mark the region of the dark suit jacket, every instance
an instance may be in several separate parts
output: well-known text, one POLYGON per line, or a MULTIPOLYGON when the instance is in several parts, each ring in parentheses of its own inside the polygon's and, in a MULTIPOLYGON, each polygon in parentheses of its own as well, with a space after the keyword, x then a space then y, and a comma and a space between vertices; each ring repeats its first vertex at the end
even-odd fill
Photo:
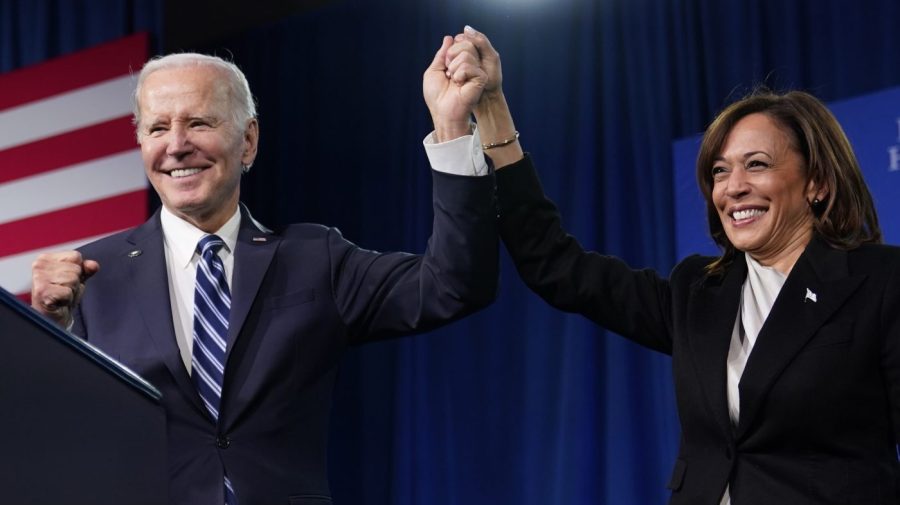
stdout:
POLYGON ((563 310, 580 313, 611 330, 648 347, 671 355, 682 438, 670 485, 672 505, 717 505, 728 482, 733 505, 892 504, 899 503, 896 443, 900 427, 900 249, 868 244, 851 251, 835 250, 817 238, 811 242, 790 273, 760 333, 740 381, 740 423, 734 428, 727 411, 726 360, 747 267, 741 253, 721 276, 708 276, 703 268, 714 258, 693 256, 678 264, 668 280, 649 270, 633 270, 616 258, 586 251, 562 229, 557 208, 544 194, 528 158, 497 173, 501 235, 525 283, 551 304, 563 310), (815 302, 807 298, 807 289, 817 296, 815 302))
MULTIPOLYGON (((493 177, 461 177, 434 172, 434 231, 424 256, 401 253, 382 254, 360 248, 344 239, 336 229, 310 224, 293 225, 273 234, 257 229, 244 211, 236 247, 226 369, 218 427, 204 408, 181 359, 174 334, 159 213, 142 226, 87 245, 81 250, 85 258, 98 260, 102 269, 88 282, 73 330, 137 372, 161 390, 168 421, 170 488, 171 502, 178 505, 223 504, 223 467, 233 483, 240 505, 326 504, 331 502, 326 473, 326 439, 332 391, 342 353, 348 345, 428 330, 461 317, 493 301, 498 276, 493 177)), ((139 457, 124 449, 122 457, 139 457)))

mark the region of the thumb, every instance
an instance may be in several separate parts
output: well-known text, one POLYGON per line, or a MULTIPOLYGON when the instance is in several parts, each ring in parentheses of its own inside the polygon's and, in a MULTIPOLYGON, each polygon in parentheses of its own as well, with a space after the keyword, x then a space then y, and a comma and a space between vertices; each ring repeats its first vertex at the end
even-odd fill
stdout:
POLYGON ((452 36, 443 36, 442 46, 438 49, 432 62, 428 69, 430 71, 444 71, 448 68, 445 63, 446 54, 453 42, 452 36))
POLYGON ((100 266, 98 262, 94 260, 84 260, 82 267, 83 271, 82 277, 82 282, 88 279, 95 274, 100 270, 100 266))
POLYGON ((477 50, 481 58, 495 59, 496 51, 486 36, 469 25, 465 25, 463 32, 464 36, 469 40, 470 40, 477 50))

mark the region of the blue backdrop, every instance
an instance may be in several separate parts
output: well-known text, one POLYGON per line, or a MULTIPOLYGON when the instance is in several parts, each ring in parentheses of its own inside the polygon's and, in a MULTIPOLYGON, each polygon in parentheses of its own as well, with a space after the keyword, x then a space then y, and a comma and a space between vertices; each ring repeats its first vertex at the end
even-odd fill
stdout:
MULTIPOLYGON (((431 126, 421 96, 421 75, 445 33, 457 33, 466 22, 487 33, 503 56, 505 88, 526 148, 534 155, 549 193, 559 204, 567 226, 586 246, 621 256, 635 266, 669 271, 675 259, 673 184, 670 141, 702 131, 717 110, 756 84, 807 89, 828 101, 900 85, 900 2, 889 0, 737 0, 343 0, 207 47, 193 48, 232 56, 247 73, 260 104, 261 154, 244 187, 244 199, 262 222, 316 221, 339 226, 346 236, 369 248, 421 251, 430 229, 430 180, 420 142, 431 126)), ((348 354, 336 394, 331 445, 331 476, 336 503, 356 505, 589 504, 641 505, 666 503, 666 483, 678 442, 668 359, 607 334, 581 318, 552 311, 524 287, 504 257, 501 293, 497 304, 468 320, 425 336, 363 347, 348 354)), ((161 34, 159 2, 7 0, 0 2, 0 71, 140 30, 161 34)))

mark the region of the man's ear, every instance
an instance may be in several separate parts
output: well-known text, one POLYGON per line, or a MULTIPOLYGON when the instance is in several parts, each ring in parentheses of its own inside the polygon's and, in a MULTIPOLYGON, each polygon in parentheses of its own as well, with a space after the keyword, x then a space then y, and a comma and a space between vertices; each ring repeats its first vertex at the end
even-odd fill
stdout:
POLYGON ((244 132, 243 141, 243 149, 241 161, 244 166, 251 166, 253 163, 257 154, 259 135, 259 127, 257 119, 252 118, 248 121, 244 132))

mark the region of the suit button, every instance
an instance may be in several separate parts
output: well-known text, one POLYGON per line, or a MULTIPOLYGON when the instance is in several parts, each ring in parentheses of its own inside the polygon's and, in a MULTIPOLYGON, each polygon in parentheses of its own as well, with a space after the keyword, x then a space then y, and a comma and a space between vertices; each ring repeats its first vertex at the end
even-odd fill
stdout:
POLYGON ((218 448, 223 449, 227 449, 230 445, 231 442, 229 438, 224 436, 220 436, 216 438, 216 444, 218 448))

